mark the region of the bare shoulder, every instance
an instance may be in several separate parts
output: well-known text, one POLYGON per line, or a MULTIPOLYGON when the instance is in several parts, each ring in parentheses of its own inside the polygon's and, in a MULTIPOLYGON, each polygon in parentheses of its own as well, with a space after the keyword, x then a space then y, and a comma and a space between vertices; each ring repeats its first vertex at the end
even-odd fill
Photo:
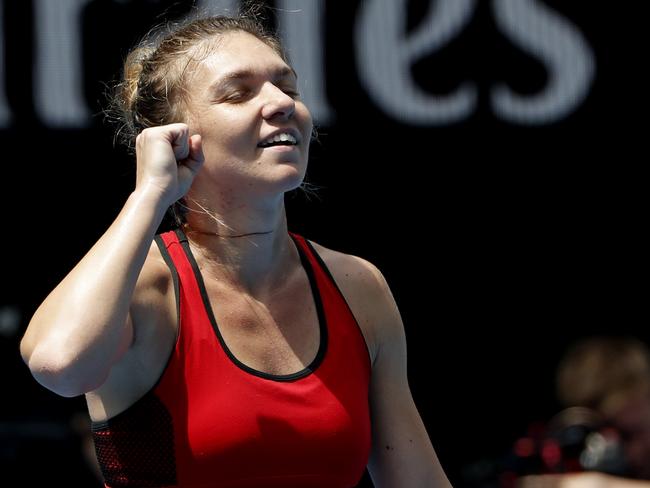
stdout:
POLYGON ((395 307, 393 298, 385 278, 376 265, 361 257, 334 250, 321 245, 313 241, 309 241, 325 263, 349 305, 363 332, 371 352, 373 364, 383 335, 381 329, 387 310, 395 307))
POLYGON ((339 285, 343 282, 351 282, 355 285, 362 285, 362 291, 369 292, 375 286, 382 284, 385 280, 380 270, 371 262, 361 257, 334 250, 310 240, 310 242, 328 267, 339 285))

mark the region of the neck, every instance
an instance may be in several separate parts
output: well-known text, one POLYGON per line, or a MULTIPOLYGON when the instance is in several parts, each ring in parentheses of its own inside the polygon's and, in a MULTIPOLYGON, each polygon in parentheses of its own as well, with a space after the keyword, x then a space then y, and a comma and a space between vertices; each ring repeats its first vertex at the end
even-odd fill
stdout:
POLYGON ((299 262, 299 257, 288 233, 284 203, 282 198, 275 206, 259 208, 241 205, 227 212, 208 208, 195 202, 195 207, 191 208, 184 229, 197 260, 204 274, 228 288, 254 296, 260 296, 284 283, 289 273, 299 262))

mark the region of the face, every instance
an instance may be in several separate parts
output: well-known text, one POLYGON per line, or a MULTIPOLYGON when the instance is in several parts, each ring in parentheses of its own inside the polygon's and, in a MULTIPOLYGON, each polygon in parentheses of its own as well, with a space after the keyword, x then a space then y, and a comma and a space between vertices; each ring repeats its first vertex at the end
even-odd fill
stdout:
POLYGON ((205 201, 205 194, 215 194, 216 187, 221 198, 229 198, 234 201, 249 196, 280 195, 299 186, 305 176, 312 126, 311 114, 299 97, 295 73, 272 48, 252 35, 236 31, 220 37, 209 55, 204 57, 188 77, 187 117, 191 133, 200 133, 206 161, 202 169, 195 179, 190 193, 205 201))

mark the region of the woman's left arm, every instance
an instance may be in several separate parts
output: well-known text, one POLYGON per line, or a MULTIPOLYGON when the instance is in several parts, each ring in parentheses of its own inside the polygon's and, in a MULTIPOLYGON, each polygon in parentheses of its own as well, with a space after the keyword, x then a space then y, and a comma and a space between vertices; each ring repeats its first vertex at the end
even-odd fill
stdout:
POLYGON ((366 268, 374 275, 373 283, 368 285, 368 308, 365 312, 370 315, 377 340, 377 353, 372 369, 370 389, 370 400, 372 431, 372 448, 367 468, 376 488, 452 488, 441 466, 411 394, 407 376, 407 346, 403 323, 394 298, 382 273, 373 265, 365 261, 366 268))

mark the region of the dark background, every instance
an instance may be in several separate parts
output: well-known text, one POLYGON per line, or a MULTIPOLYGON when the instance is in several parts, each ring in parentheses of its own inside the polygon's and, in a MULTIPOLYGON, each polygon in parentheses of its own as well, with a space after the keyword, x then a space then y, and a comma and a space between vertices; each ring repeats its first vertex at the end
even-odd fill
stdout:
MULTIPOLYGON (((445 126, 415 126, 393 119, 374 104, 356 75, 353 26, 361 1, 325 2, 327 96, 337 117, 320 131, 320 143, 312 144, 309 180, 321 188, 318 199, 296 195, 287 199, 290 228, 326 246, 367 258, 383 271, 399 305, 407 331, 410 386, 433 443, 450 478, 461 487, 468 465, 501 456, 534 420, 545 421, 559 409, 553 390, 553 370, 564 349, 576 339, 597 333, 634 335, 649 341, 645 303, 647 267, 646 207, 647 81, 641 74, 645 58, 639 2, 543 1, 580 29, 596 56, 596 76, 586 100, 566 118, 544 125, 516 125, 496 118, 487 102, 490 85, 505 80, 516 90, 533 93, 547 83, 544 66, 512 44, 496 28, 487 1, 481 1, 470 23, 457 38, 413 67, 414 78, 432 92, 453 89, 459 80, 472 79, 479 85, 479 110, 463 121, 445 126)), ((67 486, 91 486, 92 479, 81 458, 79 433, 84 431, 83 398, 63 399, 37 385, 18 356, 18 340, 36 307, 99 237, 113 219, 133 186, 134 164, 123 150, 113 147, 112 129, 102 120, 105 86, 119 73, 124 54, 154 23, 186 13, 191 1, 91 1, 83 16, 85 99, 95 115, 87 128, 52 128, 38 119, 32 98, 34 29, 32 2, 4 2, 5 91, 14 119, 0 130, 4 207, 0 358, 6 381, 0 411, 0 463, 3 473, 20 475, 22 487, 59 480, 67 486)), ((412 27, 435 1, 408 2, 412 27)))

